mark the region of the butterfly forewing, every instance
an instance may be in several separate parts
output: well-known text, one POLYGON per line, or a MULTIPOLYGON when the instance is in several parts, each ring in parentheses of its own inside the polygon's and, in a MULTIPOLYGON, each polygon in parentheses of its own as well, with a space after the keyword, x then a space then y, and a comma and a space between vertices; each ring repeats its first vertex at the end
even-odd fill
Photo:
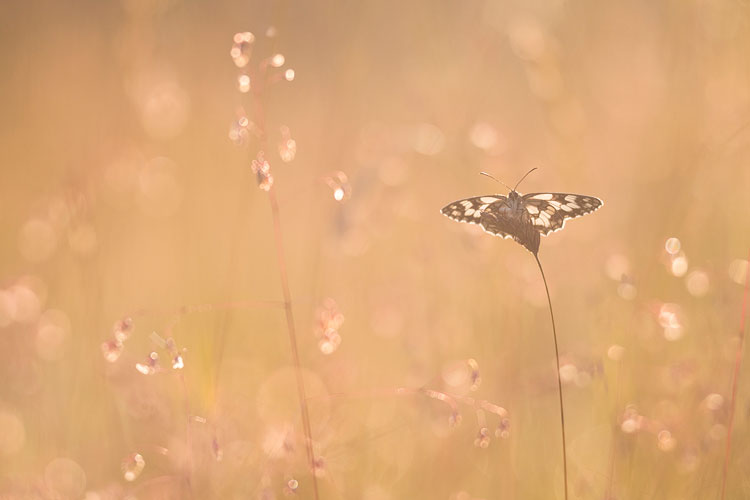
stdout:
POLYGON ((483 196, 469 198, 450 203, 441 209, 442 214, 456 221, 477 224, 481 224, 481 214, 490 208, 490 206, 500 201, 505 202, 508 197, 501 195, 487 195, 483 196))
POLYGON ((530 193, 522 196, 522 205, 529 214, 533 225, 541 234, 545 235, 563 228, 566 220, 584 215, 594 211, 602 206, 602 201, 596 197, 567 193, 530 193))

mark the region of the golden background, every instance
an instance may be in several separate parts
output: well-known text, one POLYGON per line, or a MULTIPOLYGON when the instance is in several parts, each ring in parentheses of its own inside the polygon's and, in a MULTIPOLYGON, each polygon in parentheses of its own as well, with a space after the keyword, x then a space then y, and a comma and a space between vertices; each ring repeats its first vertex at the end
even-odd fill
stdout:
MULTIPOLYGON (((718 498, 721 490, 750 231, 750 6, 747 1, 574 2, 552 1, 414 1, 214 2, 195 0, 4 1, 0 11, 0 498, 313 498, 283 299, 269 193, 259 189, 250 163, 263 148, 273 179, 313 437, 320 498, 378 500, 420 498, 461 500, 563 498, 558 403, 548 309, 536 262, 521 246, 442 217, 438 209, 455 199, 508 190, 477 172, 486 170, 510 185, 535 166, 518 190, 571 192, 601 197, 605 207, 542 240, 540 256, 549 280, 561 351, 572 499, 718 498), (230 56, 234 33, 254 34, 246 66, 230 56), (238 88, 240 74, 250 75, 249 93, 238 88), (490 410, 483 400, 507 410, 507 420, 490 410), (151 351, 160 356, 154 368, 146 362, 151 351), (117 324, 128 339, 115 341, 117 324)), ((750 382, 746 363, 740 371, 726 498, 750 497, 750 382)))

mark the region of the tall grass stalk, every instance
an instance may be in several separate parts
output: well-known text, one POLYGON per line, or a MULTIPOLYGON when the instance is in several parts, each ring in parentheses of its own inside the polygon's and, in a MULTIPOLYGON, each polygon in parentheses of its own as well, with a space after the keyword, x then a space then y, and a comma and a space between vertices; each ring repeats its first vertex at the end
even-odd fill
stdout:
MULTIPOLYGON (((279 205, 275 192, 275 188, 272 183, 267 191, 271 208, 275 243, 277 259, 280 275, 287 329, 296 379, 299 404, 301 414, 306 453, 312 478, 313 498, 319 500, 316 470, 316 461, 313 447, 312 434, 302 371, 299 355, 290 288, 284 250, 279 205)), ((260 141, 260 151, 264 153, 268 150, 268 134, 265 121, 264 92, 269 83, 266 63, 261 63, 259 69, 262 77, 254 79, 259 83, 253 87, 252 94, 260 141)))
POLYGON ((319 496, 317 484, 316 463, 312 441, 312 435, 306 396, 296 337, 296 333, 292 307, 292 302, 288 279, 286 263, 284 256, 279 207, 273 186, 269 191, 269 200, 271 205, 278 266, 279 266, 287 327, 296 377, 299 402, 301 410, 306 453, 311 470, 314 499, 318 500, 319 496))
POLYGON ((560 367, 558 343, 556 332, 556 328, 551 300, 547 282, 541 263, 536 252, 533 252, 542 276, 548 301, 549 309, 552 325, 553 336, 556 360, 558 389, 560 414, 562 445, 563 465, 564 487, 564 499, 568 500, 568 484, 565 429, 564 408, 562 393, 562 386, 560 374, 560 367))
MULTIPOLYGON (((739 336, 739 340, 735 356, 735 361, 732 381, 731 398, 726 445, 723 469, 721 496, 721 500, 724 500, 725 496, 731 450, 731 440, 732 436, 738 386, 738 377, 740 369, 743 351, 746 314, 748 295, 748 290, 750 286, 750 268, 746 268, 745 282, 741 310, 741 316, 739 336)), ((748 266, 750 266, 750 251, 748 257, 748 266)))

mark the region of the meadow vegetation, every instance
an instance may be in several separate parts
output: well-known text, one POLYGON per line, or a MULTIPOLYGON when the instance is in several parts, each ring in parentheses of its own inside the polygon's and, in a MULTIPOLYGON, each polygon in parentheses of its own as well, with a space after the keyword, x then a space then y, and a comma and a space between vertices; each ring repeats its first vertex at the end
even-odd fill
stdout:
POLYGON ((455 199, 507 191, 478 173, 484 170, 510 184, 536 166, 519 190, 583 193, 604 199, 605 207, 541 239, 540 255, 554 308, 564 401, 569 498, 598 500, 750 498, 750 367, 741 358, 746 327, 750 200, 750 9, 747 1, 574 2, 480 1, 471 2, 158 0, 60 3, 12 1, 0 4, 0 242, 0 499, 355 499, 563 499, 558 387, 545 288, 533 257, 521 246, 443 217, 438 210, 455 199))

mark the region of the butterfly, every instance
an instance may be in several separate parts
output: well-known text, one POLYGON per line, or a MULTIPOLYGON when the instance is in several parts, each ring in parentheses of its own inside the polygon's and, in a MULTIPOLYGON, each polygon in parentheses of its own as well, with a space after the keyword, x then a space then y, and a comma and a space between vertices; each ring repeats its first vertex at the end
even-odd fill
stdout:
POLYGON ((603 206, 602 200, 592 196, 567 193, 552 193, 548 192, 521 194, 515 190, 522 180, 536 169, 532 169, 523 176, 507 196, 497 194, 474 197, 456 201, 447 205, 440 210, 442 214, 456 221, 480 225, 485 232, 505 238, 511 238, 536 255, 540 244, 540 236, 563 229, 566 220, 588 214, 603 206))

